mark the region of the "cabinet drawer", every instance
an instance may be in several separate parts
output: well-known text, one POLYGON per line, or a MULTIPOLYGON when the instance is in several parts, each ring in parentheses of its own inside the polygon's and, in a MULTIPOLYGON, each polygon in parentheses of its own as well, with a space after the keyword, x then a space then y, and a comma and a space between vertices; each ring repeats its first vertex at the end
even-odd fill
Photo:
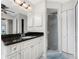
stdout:
POLYGON ((38 41, 39 43, 39 38, 36 38, 32 41, 33 45, 37 45, 38 41))
POLYGON ((30 40, 29 40, 22 43, 21 45, 21 49, 31 46, 37 45, 40 41, 40 38, 35 38, 30 40))
POLYGON ((29 41, 24 41, 21 45, 21 50, 32 45, 32 41, 28 40, 29 41))
POLYGON ((7 55, 9 55, 20 50, 20 44, 14 44, 9 46, 8 45, 7 51, 7 55))

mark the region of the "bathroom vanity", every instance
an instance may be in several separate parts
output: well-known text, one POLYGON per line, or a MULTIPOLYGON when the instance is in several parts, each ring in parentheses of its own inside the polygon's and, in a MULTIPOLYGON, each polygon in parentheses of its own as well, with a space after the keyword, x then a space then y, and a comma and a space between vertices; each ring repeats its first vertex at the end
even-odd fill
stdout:
MULTIPOLYGON (((22 38, 22 37, 20 37, 20 34, 18 34, 19 36, 16 37, 20 37, 19 39, 17 38, 17 39, 16 38, 14 39, 13 40, 11 39, 12 41, 11 41, 10 40, 8 41, 8 38, 7 41, 4 41, 4 39, 3 38, 6 38, 2 36, 3 37, 2 40, 3 40, 3 42, 2 42, 2 59, 39 59, 43 55, 43 51, 44 49, 43 49, 43 45, 45 44, 43 43, 44 41, 43 41, 43 33, 34 33, 34 32, 29 32, 25 34, 25 37, 22 38), (16 41, 14 41, 16 39, 16 41), (4 43, 7 42, 7 43, 4 43), (26 39, 25 38, 26 38, 26 39)), ((13 36, 13 35, 12 36, 13 36)), ((7 36, 8 37, 8 36, 7 36)), ((11 37, 10 38, 11 38, 11 37)))

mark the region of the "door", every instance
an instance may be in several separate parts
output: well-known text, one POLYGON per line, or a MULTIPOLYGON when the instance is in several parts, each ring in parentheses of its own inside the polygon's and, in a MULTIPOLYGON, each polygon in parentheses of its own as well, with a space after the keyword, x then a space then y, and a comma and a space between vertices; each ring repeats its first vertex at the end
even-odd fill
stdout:
POLYGON ((68 53, 74 54, 75 50, 75 8, 73 9, 68 11, 68 53))
POLYGON ((51 50, 58 50, 58 32, 57 19, 57 13, 55 14, 48 15, 48 49, 51 50))
POLYGON ((67 32, 68 34, 67 30, 68 32, 67 24, 68 26, 67 22, 68 24, 67 19, 67 12, 65 10, 62 14, 62 51, 67 52, 68 48, 67 50, 68 41, 68 37, 67 39, 68 35, 67 32))

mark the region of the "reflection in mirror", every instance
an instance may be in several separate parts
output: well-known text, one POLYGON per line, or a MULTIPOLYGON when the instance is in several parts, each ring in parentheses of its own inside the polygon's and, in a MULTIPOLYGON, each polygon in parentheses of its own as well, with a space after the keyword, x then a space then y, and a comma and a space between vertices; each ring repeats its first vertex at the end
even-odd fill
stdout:
POLYGON ((1 33, 2 35, 7 34, 12 34, 13 32, 13 20, 12 19, 8 19, 2 18, 1 21, 1 33))
POLYGON ((14 16, 13 16, 9 14, 3 15, 5 14, 2 15, 1 20, 1 33, 2 35, 11 34, 15 34, 22 33, 22 34, 27 32, 27 15, 20 14, 18 13, 19 14, 14 14, 14 16), (23 21, 22 22, 22 20, 23 20, 23 21))
POLYGON ((13 21, 12 20, 8 20, 8 33, 11 34, 13 33, 13 21))
POLYGON ((6 20, 3 18, 2 17, 1 24, 1 34, 6 34, 6 20))

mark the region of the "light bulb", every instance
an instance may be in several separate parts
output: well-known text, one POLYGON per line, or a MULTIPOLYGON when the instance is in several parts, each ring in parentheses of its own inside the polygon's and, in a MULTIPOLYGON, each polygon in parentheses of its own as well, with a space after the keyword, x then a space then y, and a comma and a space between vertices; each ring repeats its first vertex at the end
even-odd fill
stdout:
POLYGON ((31 5, 28 5, 28 8, 31 12, 32 8, 31 5))
POLYGON ((21 4, 25 1, 23 0, 15 0, 16 3, 20 5, 21 4))
POLYGON ((32 11, 32 7, 28 7, 28 11, 32 11))
POLYGON ((25 8, 29 7, 28 6, 25 2, 22 6, 25 8))

